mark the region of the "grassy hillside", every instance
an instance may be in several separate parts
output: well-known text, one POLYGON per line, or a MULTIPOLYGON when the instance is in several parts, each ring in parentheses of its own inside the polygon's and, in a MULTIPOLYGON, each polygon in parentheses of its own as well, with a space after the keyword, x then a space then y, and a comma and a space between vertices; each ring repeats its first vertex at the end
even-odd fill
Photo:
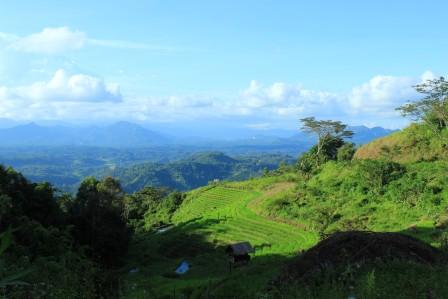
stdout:
POLYGON ((176 227, 161 234, 149 234, 140 236, 131 251, 131 260, 128 267, 139 267, 139 273, 128 274, 125 281, 127 298, 171 298, 174 292, 187 296, 203 296, 208 293, 211 297, 230 298, 236 294, 243 296, 253 296, 261 291, 260 287, 265 285, 278 274, 284 262, 297 254, 300 250, 308 248, 318 241, 316 234, 292 224, 277 221, 257 214, 256 205, 260 204, 257 199, 284 192, 282 188, 272 190, 271 186, 294 177, 268 177, 236 183, 205 187, 191 192, 181 207, 172 218, 176 227), (230 272, 224 249, 227 244, 240 241, 249 241, 255 247, 256 251, 249 266, 234 269, 230 272), (182 277, 176 277, 172 272, 183 259, 192 264, 191 270, 182 277))
POLYGON ((413 124, 402 131, 396 132, 373 141, 365 145, 358 149, 355 155, 355 159, 388 159, 402 163, 406 163, 420 161, 430 161, 442 159, 448 159, 448 152, 446 148, 442 146, 441 136, 446 140, 448 136, 448 128, 436 134, 427 126, 423 124, 413 124))
MULTIPOLYGON (((190 192, 180 208, 172 218, 175 227, 162 234, 149 233, 138 236, 132 247, 128 269, 138 267, 140 272, 125 274, 125 298, 147 298, 149 292, 153 298, 172 298, 174 292, 190 298, 230 298, 269 296, 278 297, 272 291, 268 291, 270 282, 283 271, 285 265, 293 261, 300 251, 316 244, 320 238, 337 231, 358 230, 402 232, 437 247, 443 246, 448 232, 448 177, 448 163, 442 161, 417 163, 403 167, 397 164, 390 169, 388 162, 370 161, 356 161, 344 163, 329 162, 309 180, 303 179, 300 175, 289 173, 244 181, 204 187, 190 192), (229 271, 224 248, 227 243, 249 240, 256 249, 252 262, 247 266, 229 271), (180 277, 173 274, 174 270, 184 259, 193 264, 190 272, 180 277), (372 169, 384 169, 382 183, 376 181, 372 169)), ((291 296, 285 298, 296 298, 317 291, 306 284, 294 284, 281 291, 291 296)), ((414 275, 434 275, 441 279, 432 269, 399 263, 392 267, 415 269, 414 275)), ((370 266, 361 269, 354 274, 359 284, 358 292, 365 286, 366 275, 378 266, 370 266)), ((328 288, 337 288, 341 296, 349 295, 344 283, 320 288, 322 292, 317 298, 331 298, 324 295, 328 288)), ((395 270, 386 265, 378 269, 378 276, 388 280, 395 270)), ((402 276, 396 283, 404 283, 411 276, 402 276)), ((387 293, 392 286, 385 283, 383 292, 387 293)), ((432 281, 428 281, 420 287, 424 290, 432 281)))
POLYGON ((444 281, 448 271, 444 266, 448 248, 448 166, 447 155, 441 139, 423 125, 413 125, 403 131, 375 141, 358 149, 355 159, 346 161, 331 160, 302 173, 294 169, 272 172, 267 176, 240 182, 222 183, 190 191, 180 207, 171 218, 174 227, 163 233, 144 233, 135 237, 131 250, 128 268, 139 267, 139 273, 129 273, 124 276, 123 292, 125 298, 172 298, 176 296, 183 298, 346 298, 351 295, 364 298, 448 298, 448 290, 444 281), (230 271, 224 249, 226 245, 237 241, 249 241, 257 249, 250 264, 230 271), (319 250, 336 232, 370 231, 372 235, 357 233, 364 241, 348 245, 340 242, 326 249, 326 256, 320 256, 319 250), (184 276, 173 275, 174 270, 185 259, 193 266, 184 276), (427 260, 417 256, 411 251, 417 248, 435 253, 427 260), (303 270, 294 269, 294 265, 311 269, 304 277, 295 276, 303 270), (332 252, 339 257, 337 264, 329 266, 326 261, 334 259, 332 252), (396 247, 392 248, 388 238, 393 238, 396 247), (382 232, 399 233, 396 238, 382 232), (370 250, 373 243, 380 250, 370 250), (390 258, 399 251, 400 258, 390 258))

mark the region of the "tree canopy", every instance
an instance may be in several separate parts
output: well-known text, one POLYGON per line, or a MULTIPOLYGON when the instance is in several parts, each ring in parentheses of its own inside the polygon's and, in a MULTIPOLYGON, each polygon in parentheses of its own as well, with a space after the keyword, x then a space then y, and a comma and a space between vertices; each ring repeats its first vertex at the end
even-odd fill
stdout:
POLYGON ((310 133, 317 135, 318 141, 316 146, 315 155, 317 157, 316 162, 319 165, 322 161, 321 155, 324 149, 326 152, 331 153, 331 156, 335 156, 338 148, 344 144, 344 138, 351 138, 354 133, 350 130, 347 129, 347 125, 339 121, 329 120, 318 120, 314 117, 301 118, 300 120, 302 124, 301 130, 305 132, 310 133))
POLYGON ((106 266, 115 265, 119 264, 120 258, 124 256, 126 252, 129 239, 129 232, 123 214, 124 209, 123 204, 124 194, 118 181, 110 177, 108 177, 100 181, 92 177, 88 177, 82 182, 70 211, 72 222, 75 226, 74 230, 76 239, 83 245, 87 245, 91 250, 91 256, 106 266))
POLYGON ((431 127, 434 131, 440 131, 448 126, 448 81, 446 81, 444 77, 439 77, 441 78, 428 80, 424 83, 415 86, 416 91, 425 96, 418 100, 409 102, 397 108, 396 109, 405 117, 409 117, 414 121, 422 121, 431 127))

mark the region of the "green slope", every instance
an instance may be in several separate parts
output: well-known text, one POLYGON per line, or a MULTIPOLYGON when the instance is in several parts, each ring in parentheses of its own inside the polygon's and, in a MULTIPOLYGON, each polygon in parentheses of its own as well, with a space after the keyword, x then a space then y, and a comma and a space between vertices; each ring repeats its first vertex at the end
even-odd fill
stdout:
MULTIPOLYGON (((323 236, 339 231, 362 230, 381 232, 390 231, 408 234, 445 251, 448 246, 448 168, 447 153, 439 138, 422 125, 413 125, 403 131, 375 141, 359 149, 354 160, 341 162, 330 161, 319 167, 309 176, 302 176, 296 173, 275 173, 270 176, 240 182, 224 183, 208 186, 189 192, 187 198, 173 216, 174 228, 162 234, 147 233, 138 237, 131 249, 129 267, 140 267, 140 273, 126 275, 124 282, 124 292, 127 298, 171 298, 175 295, 186 298, 278 298, 274 293, 267 291, 271 280, 284 270, 284 264, 292 262, 300 251, 315 245, 323 236), (256 250, 250 265, 229 271, 224 249, 227 244, 240 241, 250 241, 256 250), (188 274, 176 278, 172 272, 182 260, 188 260, 193 266, 188 274)), ((444 296, 448 293, 443 284, 446 269, 439 265, 431 266, 401 261, 392 263, 368 264, 356 270, 344 265, 329 277, 316 277, 323 285, 300 282, 296 285, 280 285, 278 289, 288 295, 284 298, 322 298, 347 297, 350 291, 346 283, 340 276, 349 275, 355 291, 363 298, 377 298, 375 294, 393 294, 397 298, 409 298, 409 293, 396 291, 395 283, 401 286, 418 279, 417 292, 433 292, 444 296), (372 282, 376 272, 379 280, 372 282)))
POLYGON ((150 291, 152 296, 170 296, 173 292, 184 293, 195 292, 200 293, 211 292, 216 296, 224 298, 228 292, 234 295, 237 289, 251 296, 262 289, 279 271, 286 260, 296 255, 300 250, 308 248, 317 242, 316 234, 299 228, 293 225, 275 221, 256 214, 250 207, 250 203, 263 196, 274 181, 271 177, 246 182, 207 187, 193 191, 173 218, 176 227, 162 234, 146 234, 131 250, 132 262, 128 265, 141 267, 141 272, 134 274, 128 274, 126 278, 127 298, 144 298, 150 291), (249 241, 255 247, 256 251, 249 266, 234 269, 230 273, 224 249, 224 245, 240 241, 249 241), (172 274, 177 265, 185 259, 193 265, 190 272, 181 277, 173 278, 172 274), (147 265, 141 265, 145 260, 149 260, 147 265), (146 252, 142 255, 142 247, 146 252))
POLYGON ((445 129, 437 134, 424 124, 413 124, 403 130, 373 141, 365 145, 358 149, 355 155, 355 159, 387 159, 402 163, 410 163, 420 161, 430 161, 444 159, 448 159, 448 151, 442 143, 442 139, 448 140, 448 129, 445 129))

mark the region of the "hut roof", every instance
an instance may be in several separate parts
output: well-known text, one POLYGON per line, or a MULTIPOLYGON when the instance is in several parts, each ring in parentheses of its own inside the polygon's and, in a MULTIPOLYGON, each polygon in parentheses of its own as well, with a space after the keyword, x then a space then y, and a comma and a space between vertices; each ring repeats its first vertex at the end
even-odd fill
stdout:
POLYGON ((231 253, 235 255, 242 255, 255 252, 254 251, 254 250, 250 243, 248 242, 242 242, 238 243, 232 244, 227 247, 226 252, 231 253))

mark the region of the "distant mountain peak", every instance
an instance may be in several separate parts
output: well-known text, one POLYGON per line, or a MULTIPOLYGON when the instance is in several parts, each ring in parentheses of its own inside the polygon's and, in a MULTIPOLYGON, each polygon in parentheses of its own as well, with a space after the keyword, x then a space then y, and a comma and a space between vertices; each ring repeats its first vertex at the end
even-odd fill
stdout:
POLYGON ((80 127, 75 127, 71 128, 59 125, 53 126, 41 126, 33 122, 6 129, 0 129, 0 140, 2 140, 2 145, 15 146, 50 146, 73 145, 101 146, 114 147, 135 147, 150 146, 168 143, 168 138, 158 133, 151 131, 133 123, 122 121, 103 127, 96 126, 80 127))

